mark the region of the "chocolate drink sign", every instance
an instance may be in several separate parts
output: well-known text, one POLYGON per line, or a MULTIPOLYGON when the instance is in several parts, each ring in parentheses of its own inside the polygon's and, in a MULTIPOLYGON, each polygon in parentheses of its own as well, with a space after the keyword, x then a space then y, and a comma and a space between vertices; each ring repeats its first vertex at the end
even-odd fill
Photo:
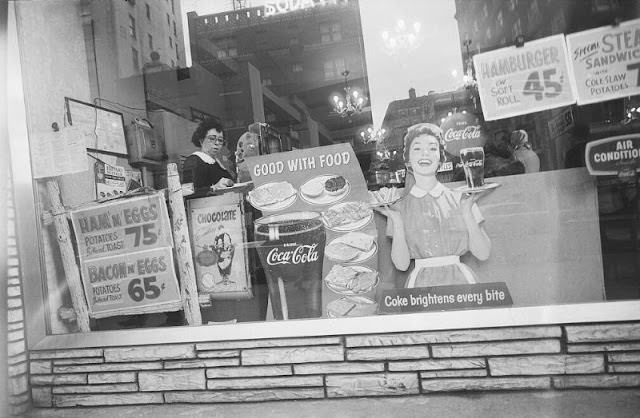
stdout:
POLYGON ((487 137, 484 127, 478 117, 469 113, 454 113, 445 120, 441 126, 445 143, 445 150, 452 156, 457 157, 461 149, 473 147, 482 147, 486 143, 487 137))

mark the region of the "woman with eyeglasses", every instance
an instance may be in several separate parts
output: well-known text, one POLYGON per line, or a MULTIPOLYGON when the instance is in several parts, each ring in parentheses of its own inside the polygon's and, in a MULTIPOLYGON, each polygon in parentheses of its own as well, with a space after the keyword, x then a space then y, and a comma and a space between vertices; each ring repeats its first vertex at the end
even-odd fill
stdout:
POLYGON ((209 190, 215 190, 232 186, 234 185, 233 176, 225 166, 222 153, 225 145, 225 141, 222 126, 213 119, 208 119, 201 122, 198 126, 192 137, 192 143, 201 149, 193 153, 185 160, 183 167, 183 183, 193 183, 194 193, 192 197, 206 196, 209 190))

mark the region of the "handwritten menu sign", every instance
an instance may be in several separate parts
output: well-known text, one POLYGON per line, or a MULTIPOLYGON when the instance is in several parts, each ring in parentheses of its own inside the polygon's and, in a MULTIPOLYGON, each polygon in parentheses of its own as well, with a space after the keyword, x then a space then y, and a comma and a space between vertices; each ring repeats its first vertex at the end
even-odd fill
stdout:
POLYGON ((234 193, 226 193, 219 196, 214 196, 192 199, 188 201, 192 248, 195 259, 194 264, 198 288, 201 293, 210 293, 213 299, 240 298, 252 297, 251 285, 248 267, 248 257, 247 248, 243 244, 247 241, 245 232, 244 215, 241 202, 242 194, 234 193))
MULTIPOLYGON (((376 312, 375 291, 379 281, 377 269, 377 234, 365 180, 353 150, 348 143, 246 158, 247 166, 256 187, 248 194, 248 201, 265 215, 310 212, 320 213, 326 239, 307 243, 301 241, 314 239, 318 234, 312 230, 295 232, 301 237, 300 243, 284 243, 281 248, 267 242, 266 256, 261 258, 267 274, 272 302, 279 306, 284 305, 273 295, 286 293, 290 317, 306 317, 291 315, 297 305, 314 303, 317 298, 309 293, 316 292, 316 283, 308 283, 309 273, 299 280, 300 272, 305 270, 302 264, 314 265, 319 250, 325 252, 322 264, 321 285, 322 316, 334 317, 371 315, 376 312), (279 284, 282 293, 276 290, 279 284), (300 293, 301 288, 308 289, 300 293)), ((270 239, 274 232, 270 230, 264 234, 270 239)), ((308 309, 309 317, 318 315, 308 309)))
POLYGON ((618 27, 607 26, 567 35, 566 39, 570 57, 571 69, 575 80, 578 104, 581 105, 640 94, 640 18, 621 23, 618 27))
POLYGON ((574 91, 570 78, 567 51, 563 35, 557 35, 525 43, 523 47, 509 47, 478 54, 473 57, 481 102, 485 120, 495 120, 568 105, 575 103, 574 91))
POLYGON ((90 313, 96 318, 117 315, 154 312, 159 312, 181 303, 179 288, 173 265, 172 240, 168 214, 163 195, 157 193, 152 195, 114 201, 73 211, 71 215, 80 259, 81 275, 90 313))
POLYGON ((50 177, 87 171, 87 159, 84 133, 77 129, 69 128, 65 128, 58 132, 40 132, 35 134, 30 137, 30 150, 33 163, 32 167, 33 177, 38 178, 50 177))
POLYGON ((640 136, 636 134, 627 135, 612 137, 598 140, 587 143, 585 151, 585 158, 587 169, 591 175, 616 175, 623 174, 634 175, 635 172, 640 172, 640 136))

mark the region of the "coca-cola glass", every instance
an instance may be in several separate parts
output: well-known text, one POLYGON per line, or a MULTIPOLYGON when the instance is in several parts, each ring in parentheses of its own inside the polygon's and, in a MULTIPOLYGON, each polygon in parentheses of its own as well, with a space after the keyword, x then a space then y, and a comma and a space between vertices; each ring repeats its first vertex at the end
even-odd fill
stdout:
POLYGON ((460 153, 461 163, 463 167, 468 188, 477 188, 483 186, 484 182, 484 151, 482 147, 461 148, 460 153))
POLYGON ((259 258, 265 270, 274 318, 279 319, 310 318, 322 316, 322 272, 326 234, 320 213, 314 212, 294 212, 285 214, 271 215, 260 218, 255 221, 255 240, 261 242, 257 247, 259 258))

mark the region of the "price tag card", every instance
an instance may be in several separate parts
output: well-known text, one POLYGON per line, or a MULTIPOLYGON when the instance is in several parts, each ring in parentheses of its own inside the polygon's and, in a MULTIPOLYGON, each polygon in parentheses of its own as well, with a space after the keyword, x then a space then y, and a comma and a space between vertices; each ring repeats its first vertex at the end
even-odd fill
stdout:
POLYGON ((82 263, 82 274, 88 305, 93 317, 103 317, 117 315, 163 311, 161 305, 173 305, 176 301, 180 301, 180 294, 176 276, 174 272, 172 249, 166 247, 142 252, 138 252, 117 256, 88 260, 82 263))
POLYGON ((618 27, 608 26, 571 34, 566 37, 570 58, 571 69, 576 83, 577 99, 579 105, 605 101, 640 94, 640 18, 621 23, 618 27))
POLYGON ((117 200, 83 209, 73 211, 71 215, 80 257, 88 259, 128 253, 134 251, 140 251, 153 248, 173 246, 167 209, 162 195, 155 194, 128 199, 117 200))
POLYGON ((575 92, 570 78, 567 51, 563 35, 557 35, 526 43, 522 48, 513 47, 504 48, 473 56, 481 102, 485 120, 496 120, 568 105, 575 103, 575 92))
POLYGON ((175 309, 181 302, 179 288, 173 265, 171 228, 164 196, 160 192, 151 195, 117 200, 72 211, 71 217, 79 255, 82 280, 91 316, 95 318, 125 314, 159 312, 175 309))

